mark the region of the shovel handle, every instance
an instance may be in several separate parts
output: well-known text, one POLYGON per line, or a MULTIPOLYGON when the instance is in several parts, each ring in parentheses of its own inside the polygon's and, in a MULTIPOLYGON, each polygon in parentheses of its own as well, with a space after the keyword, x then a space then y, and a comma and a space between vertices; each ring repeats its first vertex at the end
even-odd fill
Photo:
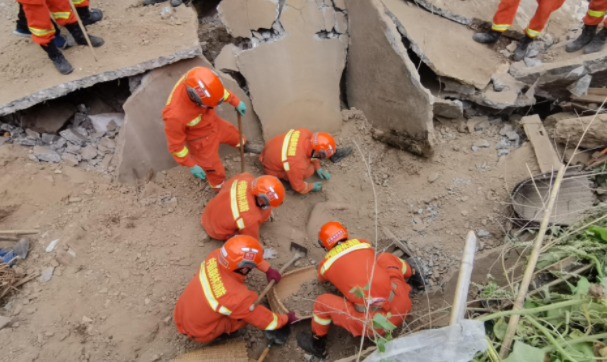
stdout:
POLYGON ((265 358, 268 354, 270 350, 270 347, 266 347, 257 361, 258 362, 263 362, 265 358))
MULTIPOLYGON (((255 301, 249 308, 250 311, 253 311, 255 308, 261 301, 276 283, 276 281, 272 280, 264 289, 262 292, 255 301)), ((283 274, 286 269, 290 266, 296 261, 302 257, 299 256, 295 256, 285 264, 280 270, 280 274, 283 274)))

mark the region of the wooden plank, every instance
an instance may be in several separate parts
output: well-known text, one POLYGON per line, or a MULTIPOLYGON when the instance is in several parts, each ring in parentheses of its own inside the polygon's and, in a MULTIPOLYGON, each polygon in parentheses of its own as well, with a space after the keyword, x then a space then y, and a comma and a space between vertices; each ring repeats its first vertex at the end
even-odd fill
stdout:
POLYGON ((39 234, 39 231, 35 230, 0 230, 0 235, 28 235, 39 234))
POLYGON ((589 88, 587 94, 590 95, 596 95, 607 96, 607 88, 589 88))
POLYGON ((599 106, 604 102, 607 97, 606 95, 597 95, 587 94, 589 95, 579 96, 572 96, 572 100, 587 103, 595 103, 599 105, 599 106))
POLYGON ((542 173, 549 172, 559 169, 561 162, 551 142, 539 116, 537 115, 531 115, 533 116, 523 117, 521 122, 524 126, 525 131, 533 147, 542 173))

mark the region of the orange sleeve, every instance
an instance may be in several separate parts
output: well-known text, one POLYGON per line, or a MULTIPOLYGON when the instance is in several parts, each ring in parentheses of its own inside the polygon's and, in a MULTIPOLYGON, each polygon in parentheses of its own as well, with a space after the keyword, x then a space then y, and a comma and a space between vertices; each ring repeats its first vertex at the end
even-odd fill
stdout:
POLYGON ((313 189, 313 185, 306 182, 304 180, 303 170, 298 167, 293 167, 293 162, 291 162, 291 170, 286 172, 291 186, 294 190, 302 194, 306 194, 313 189))
POLYGON ((328 279, 324 277, 321 273, 322 268, 324 264, 326 261, 326 259, 323 259, 319 264, 319 266, 317 272, 318 277, 319 281, 324 282, 324 281, 328 281, 328 279))
POLYGON ((233 107, 237 107, 240 103, 241 101, 234 93, 229 90, 226 89, 226 92, 230 95, 228 95, 227 99, 224 99, 224 102, 226 102, 233 106, 233 107))
POLYGON ((260 263, 257 265, 257 269, 261 271, 262 272, 266 273, 271 266, 270 265, 265 259, 264 261, 260 263))
POLYGON ((392 254, 388 253, 379 253, 376 259, 379 266, 385 269, 391 277, 397 277, 404 276, 405 279, 410 277, 412 274, 412 269, 408 263, 392 254))
POLYGON ((232 312, 230 316, 233 319, 244 320, 259 329, 264 330, 273 330, 281 328, 287 324, 289 318, 285 315, 278 315, 272 312, 263 306, 259 305, 252 311, 249 311, 249 307, 256 300, 258 295, 254 291, 247 290, 246 295, 239 295, 240 304, 231 310, 232 312))
POLYGON ((246 222, 249 220, 244 220, 245 226, 245 228, 238 231, 237 233, 241 235, 246 235, 252 237, 256 240, 259 240, 259 230, 260 226, 259 223, 255 222, 246 222))
POLYGON ((320 162, 320 160, 318 159, 315 159, 311 160, 312 165, 314 166, 314 170, 317 171, 322 168, 320 162))
POLYGON ((181 122, 170 114, 171 112, 166 109, 163 112, 163 117, 165 124, 165 134, 166 134, 169 152, 172 154, 176 162, 183 166, 190 167, 194 167, 196 164, 185 144, 186 138, 186 126, 181 122))

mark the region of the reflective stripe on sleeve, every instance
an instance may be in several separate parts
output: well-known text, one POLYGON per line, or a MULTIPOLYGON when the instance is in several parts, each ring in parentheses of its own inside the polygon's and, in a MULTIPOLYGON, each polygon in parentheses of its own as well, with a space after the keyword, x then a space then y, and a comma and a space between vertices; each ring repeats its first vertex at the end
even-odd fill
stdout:
POLYGON ((71 13, 72 12, 53 12, 52 14, 55 19, 67 19, 70 17, 71 13))
POLYGON ((231 207, 233 216, 236 223, 239 229, 241 230, 245 228, 245 225, 243 220, 240 216, 240 214, 238 209, 237 196, 237 192, 236 194, 238 181, 236 178, 233 183, 230 191, 231 201, 231 207))
POLYGON ((407 271, 407 265, 403 260, 399 258, 400 262, 401 260, 402 266, 402 274, 404 275, 407 271))
POLYGON ((84 3, 85 0, 72 0, 72 3, 75 5, 79 5, 83 3, 84 3))
POLYGON ((228 309, 222 306, 219 309, 219 311, 220 313, 228 316, 232 314, 232 313, 233 312, 228 309))
POLYGON ((315 313, 313 316, 314 322, 315 322, 321 325, 325 326, 331 324, 332 320, 330 319, 325 319, 318 317, 315 313))
POLYGON ((199 277, 205 296, 211 307, 214 311, 217 311, 219 304, 217 300, 215 298, 212 292, 211 287, 206 275, 205 268, 205 263, 204 261, 201 265, 200 270, 199 277))
POLYGON ((214 189, 221 188, 222 186, 225 182, 222 182, 222 183, 216 186, 214 186, 209 183, 209 186, 214 189))
POLYGON ((511 25, 512 24, 492 24, 492 30, 500 32, 504 32, 504 31, 508 30, 511 25))
POLYGON ((267 330, 274 330, 277 328, 278 324, 278 318, 276 314, 272 313, 273 317, 273 321, 264 329, 267 330))
POLYGON ((592 16, 590 17, 595 17, 599 18, 603 17, 606 13, 606 11, 597 11, 588 9, 587 15, 592 16))
POLYGON ((322 268, 321 269, 321 275, 325 276, 324 275, 324 273, 331 267, 333 263, 341 257, 351 252, 358 250, 370 248, 372 247, 369 244, 365 243, 360 243, 362 244, 355 245, 347 249, 342 251, 328 260, 324 263, 322 268))
POLYGON ((186 146, 184 146, 184 147, 181 151, 172 153, 174 156, 182 158, 188 155, 189 152, 186 146))
POLYGON ((179 84, 181 84, 183 81, 185 77, 186 76, 182 76, 178 82, 175 85, 172 91, 171 92, 166 104, 167 105, 169 105, 170 104, 174 93, 179 84))
POLYGON ((198 116, 198 117, 188 123, 187 126, 190 127, 196 126, 201 120, 201 115, 198 116))
POLYGON ((34 35, 39 36, 41 37, 49 34, 53 34, 55 33, 55 29, 41 29, 29 27, 30 32, 34 35))
POLYGON ((527 35, 532 38, 534 38, 538 35, 539 35, 540 32, 538 31, 533 30, 529 28, 527 28, 526 31, 527 35))
POLYGON ((283 142, 282 151, 282 160, 285 171, 290 171, 290 164, 289 166, 287 155, 288 147, 291 137, 292 133, 296 130, 292 129, 287 134, 283 142))
POLYGON ((224 89, 224 94, 223 101, 227 101, 228 97, 229 99, 230 93, 226 90, 224 89))

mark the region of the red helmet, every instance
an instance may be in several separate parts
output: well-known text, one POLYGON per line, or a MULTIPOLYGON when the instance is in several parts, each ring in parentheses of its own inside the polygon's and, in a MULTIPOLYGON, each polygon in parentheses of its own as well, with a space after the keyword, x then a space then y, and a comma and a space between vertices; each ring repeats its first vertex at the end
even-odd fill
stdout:
POLYGON ((319 244, 326 249, 330 250, 340 241, 348 238, 349 234, 345 226, 338 222, 332 221, 323 225, 320 230, 319 235, 319 244))
POLYGON ((227 92, 221 80, 215 72, 209 68, 197 67, 192 69, 186 74, 184 82, 187 88, 189 99, 200 106, 213 107, 217 107, 222 103, 227 92))
POLYGON ((278 207, 283 203, 285 196, 285 190, 283 184, 275 176, 271 176, 265 175, 266 176, 261 176, 251 182, 250 188, 252 193, 263 200, 267 206, 278 207))
POLYGON ((221 249, 218 260, 219 260, 219 264, 229 271, 233 271, 244 268, 248 268, 252 269, 257 267, 257 265, 263 262, 263 248, 257 240, 249 236, 239 235, 232 238, 225 242, 225 243, 221 249))
POLYGON ((326 158, 330 157, 334 155, 336 150, 336 144, 334 138, 330 134, 322 132, 318 132, 313 134, 312 140, 312 148, 321 154, 322 158, 326 158))

